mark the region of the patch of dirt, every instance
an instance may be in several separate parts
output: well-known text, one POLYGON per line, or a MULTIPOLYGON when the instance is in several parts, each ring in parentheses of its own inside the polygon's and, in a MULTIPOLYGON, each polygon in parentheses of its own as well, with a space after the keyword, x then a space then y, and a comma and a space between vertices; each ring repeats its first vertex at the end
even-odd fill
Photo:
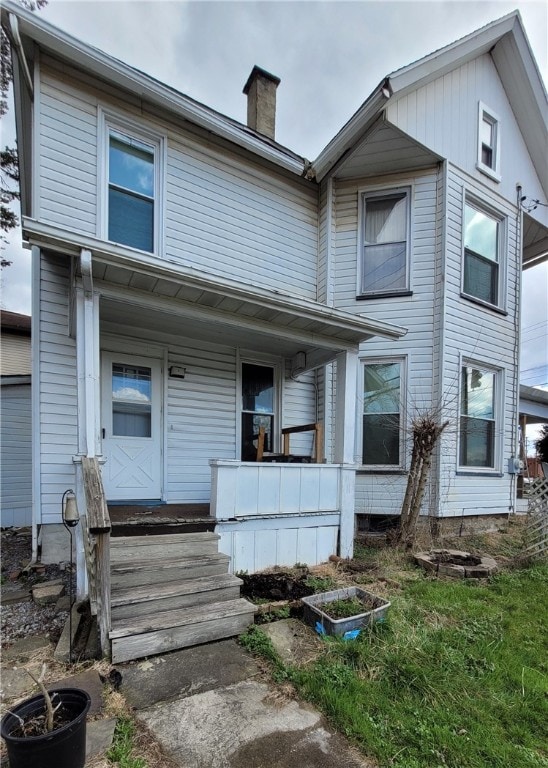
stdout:
POLYGON ((242 579, 241 596, 255 600, 260 599, 273 600, 295 600, 314 593, 314 589, 307 585, 306 581, 310 575, 310 571, 306 568, 293 571, 265 571, 254 574, 237 574, 242 579))

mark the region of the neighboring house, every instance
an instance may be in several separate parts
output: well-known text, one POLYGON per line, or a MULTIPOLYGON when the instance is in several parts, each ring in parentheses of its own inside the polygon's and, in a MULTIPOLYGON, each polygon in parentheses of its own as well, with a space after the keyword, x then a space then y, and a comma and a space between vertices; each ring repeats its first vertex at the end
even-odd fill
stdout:
POLYGON ((3 310, 0 313, 1 340, 0 345, 0 473, 0 523, 1 527, 22 526, 30 526, 32 522, 32 430, 31 407, 31 317, 3 310))
MULTIPOLYGON (((1 18, 13 41, 16 111, 20 149, 23 234, 33 249, 35 408, 40 424, 35 433, 34 523, 41 526, 44 546, 60 521, 60 496, 74 486, 82 506, 81 456, 99 457, 106 496, 110 503, 145 503, 160 515, 167 505, 209 505, 221 543, 235 570, 256 570, 273 564, 317 563, 336 551, 350 556, 356 514, 376 518, 399 513, 409 466, 409 427, 415 413, 432 411, 449 424, 434 457, 433 474, 423 512, 436 517, 505 516, 514 510, 518 420, 519 297, 522 266, 540 261, 547 251, 548 208, 541 206, 524 214, 521 198, 547 200, 547 98, 518 13, 513 13, 387 77, 312 163, 274 141, 276 78, 255 66, 247 83, 248 126, 239 124, 6 2, 1 18), (255 462, 262 427, 266 458, 282 449, 282 429, 322 423, 326 463, 255 462)), ((311 456, 313 432, 290 435, 292 455, 311 456)))

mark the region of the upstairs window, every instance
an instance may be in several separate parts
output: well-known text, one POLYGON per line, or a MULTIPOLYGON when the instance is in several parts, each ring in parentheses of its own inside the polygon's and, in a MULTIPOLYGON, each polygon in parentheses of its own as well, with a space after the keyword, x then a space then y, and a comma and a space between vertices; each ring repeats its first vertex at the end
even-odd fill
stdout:
POLYGON ((495 216, 471 202, 466 200, 464 208, 464 228, 463 237, 464 249, 463 292, 467 295, 494 306, 500 306, 500 258, 502 235, 502 221, 495 216))
POLYGON ((108 161, 108 240, 149 252, 154 252, 155 226, 155 199, 156 195, 155 150, 153 146, 120 132, 111 130, 109 134, 108 161))
POLYGON ((360 295, 401 293, 407 291, 409 287, 408 273, 409 249, 409 189, 400 189, 383 193, 365 194, 363 198, 363 250, 361 262, 361 275, 359 289, 360 295))
POLYGON ((479 106, 478 131, 478 145, 477 168, 481 171, 497 181, 500 181, 499 165, 500 145, 500 125, 497 116, 480 102, 479 106))
POLYGON ((402 363, 397 361, 366 363, 364 367, 363 428, 362 437, 363 445, 362 460, 364 466, 377 465, 383 467, 399 468, 402 464, 401 453, 401 395, 402 363))
POLYGON ((496 442, 496 385, 497 373, 470 365, 463 365, 462 370, 460 423, 460 433, 459 466, 464 467, 494 469, 496 465, 495 452, 496 442))

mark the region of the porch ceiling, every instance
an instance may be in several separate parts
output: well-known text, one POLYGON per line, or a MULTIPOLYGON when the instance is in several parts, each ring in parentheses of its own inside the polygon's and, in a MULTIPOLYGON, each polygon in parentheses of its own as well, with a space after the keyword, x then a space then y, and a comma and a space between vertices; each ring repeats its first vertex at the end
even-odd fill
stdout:
POLYGON ((127 332, 132 329, 154 334, 165 334, 265 351, 289 357, 301 351, 315 352, 315 360, 320 364, 342 350, 354 348, 363 341, 376 335, 395 340, 406 332, 402 328, 327 307, 319 303, 269 291, 262 291, 226 281, 218 283, 208 277, 186 279, 180 275, 157 274, 152 271, 130 268, 94 260, 93 269, 94 286, 101 296, 101 322, 127 332))

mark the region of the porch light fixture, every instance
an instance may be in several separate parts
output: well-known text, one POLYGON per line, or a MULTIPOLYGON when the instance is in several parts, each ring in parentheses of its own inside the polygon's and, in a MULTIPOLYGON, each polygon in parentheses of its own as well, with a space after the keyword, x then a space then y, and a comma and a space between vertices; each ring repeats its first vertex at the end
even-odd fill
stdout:
POLYGON ((79 521, 79 515, 76 497, 73 489, 67 489, 62 496, 62 516, 63 524, 69 533, 70 537, 70 567, 69 590, 69 663, 73 662, 73 646, 72 623, 73 593, 73 531, 79 521))
POLYGON ((186 368, 178 366, 171 366, 169 369, 169 377, 174 378, 184 379, 186 375, 186 368))

